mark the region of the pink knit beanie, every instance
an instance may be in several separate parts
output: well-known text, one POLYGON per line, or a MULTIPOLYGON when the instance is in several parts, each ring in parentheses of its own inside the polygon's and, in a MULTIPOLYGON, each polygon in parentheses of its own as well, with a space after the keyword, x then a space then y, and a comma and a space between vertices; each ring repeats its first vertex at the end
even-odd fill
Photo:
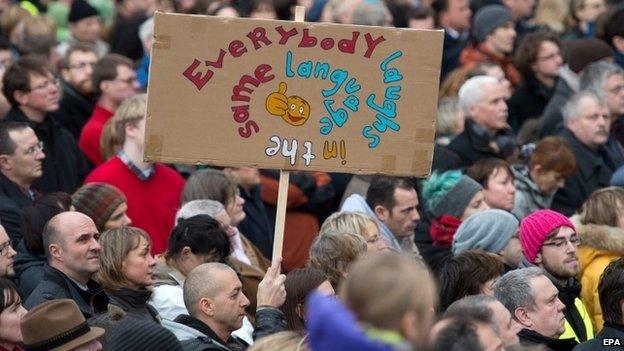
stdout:
POLYGON ((552 232, 556 229, 565 226, 570 228, 576 230, 574 226, 568 218, 557 212, 547 209, 534 212, 523 219, 520 225, 519 234, 522 247, 523 253, 528 262, 533 263, 544 242, 547 238, 548 234, 552 232))

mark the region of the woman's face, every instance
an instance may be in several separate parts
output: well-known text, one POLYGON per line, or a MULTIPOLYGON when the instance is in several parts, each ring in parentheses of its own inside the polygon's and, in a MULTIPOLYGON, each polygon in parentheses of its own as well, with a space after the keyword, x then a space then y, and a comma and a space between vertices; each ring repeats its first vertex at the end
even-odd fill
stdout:
POLYGON ((246 201, 239 195, 238 188, 233 199, 229 199, 226 205, 226 211, 230 217, 231 221, 231 225, 235 227, 241 222, 245 219, 246 215, 243 209, 243 205, 246 201))
POLYGON ((126 202, 120 204, 108 220, 104 225, 104 230, 119 228, 130 225, 132 223, 131 219, 127 215, 127 210, 128 208, 126 202))
POLYGON ((128 253, 122 265, 122 271, 129 283, 129 287, 135 289, 141 289, 153 284, 153 274, 156 262, 150 252, 151 244, 145 239, 141 235, 139 245, 128 253))
POLYGON ((495 279, 492 279, 486 282, 481 286, 480 293, 486 295, 493 296, 493 286, 495 279))
POLYGON ((474 214, 487 210, 490 208, 486 202, 483 190, 476 193, 471 200, 461 216, 460 221, 464 221, 474 214))
POLYGON ((372 221, 367 221, 366 228, 362 234, 367 244, 367 253, 375 253, 380 252, 387 249, 387 245, 385 239, 380 235, 378 227, 376 223, 372 221))
POLYGON ((534 174, 536 174, 534 181, 540 190, 544 194, 551 194, 560 188, 563 188, 565 185, 565 177, 560 173, 554 170, 540 170, 534 174))
POLYGON ((514 205, 515 191, 515 186, 511 175, 508 170, 501 168, 496 168, 488 178, 487 185, 484 189, 485 202, 492 208, 496 209, 500 209, 508 211, 512 210, 514 205))
POLYGON ((326 280, 318 286, 315 290, 319 293, 326 296, 334 296, 335 292, 331 284, 328 280, 326 280))
POLYGON ((22 336, 20 328, 20 324, 21 318, 28 312, 21 306, 21 300, 16 292, 6 289, 4 292, 4 301, 9 301, 14 300, 13 304, 6 306, 0 314, 0 343, 7 343, 16 344, 22 342, 22 336))

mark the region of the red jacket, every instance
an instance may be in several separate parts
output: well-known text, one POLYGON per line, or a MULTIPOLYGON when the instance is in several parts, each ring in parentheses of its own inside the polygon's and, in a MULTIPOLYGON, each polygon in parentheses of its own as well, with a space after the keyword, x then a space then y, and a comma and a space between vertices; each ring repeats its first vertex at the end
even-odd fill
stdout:
POLYGON ((81 132, 79 140, 79 147, 82 151, 93 164, 97 166, 103 163, 104 161, 101 154, 100 147, 100 140, 104 125, 113 115, 114 113, 97 104, 94 109, 89 121, 85 125, 81 132))

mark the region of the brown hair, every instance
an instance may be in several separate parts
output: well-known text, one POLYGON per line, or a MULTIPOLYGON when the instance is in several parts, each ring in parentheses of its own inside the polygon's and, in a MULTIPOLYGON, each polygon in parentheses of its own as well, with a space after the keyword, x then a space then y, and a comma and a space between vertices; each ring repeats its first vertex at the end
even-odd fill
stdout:
POLYGON ((113 117, 108 120, 105 124, 100 139, 100 149, 103 159, 106 160, 116 154, 123 146, 126 136, 125 131, 126 125, 131 125, 135 126, 145 117, 147 106, 147 98, 146 94, 138 94, 125 100, 117 109, 113 117))
POLYGON ((615 227, 617 227, 619 222, 620 212, 624 210, 624 189, 617 187, 608 187, 594 191, 586 200, 582 206, 580 213, 582 224, 588 224, 605 225, 615 227))
POLYGON ((3 33, 7 40, 11 39, 10 37, 11 33, 17 26, 21 21, 31 16, 29 12, 18 5, 19 4, 14 4, 5 9, 0 17, 0 25, 3 33))
POLYGON ((5 74, 4 73, 2 91, 6 98, 13 107, 19 106, 13 95, 15 91, 20 91, 27 92, 31 89, 30 84, 30 79, 31 75, 38 75, 44 77, 51 75, 51 71, 47 65, 47 62, 39 57, 33 56, 24 56, 19 59, 9 67, 5 74))
POLYGON ((98 55, 95 48, 92 44, 84 43, 76 43, 68 48, 65 54, 59 63, 59 69, 69 69, 69 60, 72 54, 76 52, 80 52, 91 53, 98 55))
POLYGON ((439 91, 439 100, 449 97, 458 97, 458 94, 461 87, 466 81, 468 78, 469 70, 459 67, 450 72, 445 78, 441 84, 439 91))
POLYGON ((530 33, 524 36, 519 45, 514 58, 514 65, 525 78, 534 77, 534 72, 531 66, 537 61, 542 43, 547 42, 551 42, 555 44, 560 48, 561 48, 557 35, 551 32, 543 31, 537 31, 539 32, 530 33))
POLYGON ((514 176, 509 163, 507 161, 497 158, 485 158, 487 159, 482 159, 473 164, 467 171, 466 174, 480 184, 481 184, 484 189, 487 189, 489 179, 500 169, 505 170, 513 180, 514 176))
POLYGON ((300 304, 302 307, 305 303, 309 294, 320 285, 324 282, 328 280, 327 276, 321 270, 308 267, 306 268, 296 269, 288 273, 284 282, 286 293, 286 300, 279 309, 284 313, 286 322, 286 328, 289 330, 301 331, 305 330, 304 320, 297 314, 297 308, 300 304))
POLYGON ((121 55, 117 54, 108 54, 103 57, 98 61, 93 69, 92 79, 94 91, 97 96, 101 94, 100 86, 101 82, 108 80, 113 80, 117 78, 117 66, 126 66, 133 70, 133 64, 131 60, 121 55))
POLYGON ((343 278, 343 275, 347 270, 350 264, 367 251, 367 247, 366 243, 362 237, 356 234, 346 233, 329 232, 317 237, 312 244, 310 248, 308 266, 323 271, 334 288, 336 290, 343 278))
POLYGON ((237 191, 237 183, 230 175, 219 170, 207 169, 198 171, 191 175, 186 182, 182 192, 182 196, 181 201, 182 205, 194 200, 215 200, 227 207, 228 203, 236 197, 237 191))
POLYGON ((562 137, 551 136, 542 139, 537 143, 535 149, 529 159, 529 169, 533 169, 536 165, 540 165, 543 170, 550 171, 556 171, 566 177, 571 176, 574 172, 576 168, 576 158, 567 143, 562 137))
POLYGON ((148 234, 141 229, 134 227, 123 227, 108 230, 101 234, 99 238, 101 249, 100 256, 101 266, 94 279, 99 282, 103 288, 110 291, 114 291, 126 286, 128 282, 123 273, 123 262, 131 251, 137 248, 140 243, 142 238, 151 244, 151 240, 148 234))

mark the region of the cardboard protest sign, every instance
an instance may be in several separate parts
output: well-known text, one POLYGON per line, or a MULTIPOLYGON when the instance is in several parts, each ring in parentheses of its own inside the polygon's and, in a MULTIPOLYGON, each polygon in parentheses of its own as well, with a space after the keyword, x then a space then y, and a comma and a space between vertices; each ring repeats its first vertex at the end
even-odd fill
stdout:
POLYGON ((443 36, 442 32, 331 24, 225 18, 157 13, 149 83, 145 158, 162 162, 223 165, 310 171, 315 170, 354 173, 379 173, 422 176, 430 173, 443 36))

